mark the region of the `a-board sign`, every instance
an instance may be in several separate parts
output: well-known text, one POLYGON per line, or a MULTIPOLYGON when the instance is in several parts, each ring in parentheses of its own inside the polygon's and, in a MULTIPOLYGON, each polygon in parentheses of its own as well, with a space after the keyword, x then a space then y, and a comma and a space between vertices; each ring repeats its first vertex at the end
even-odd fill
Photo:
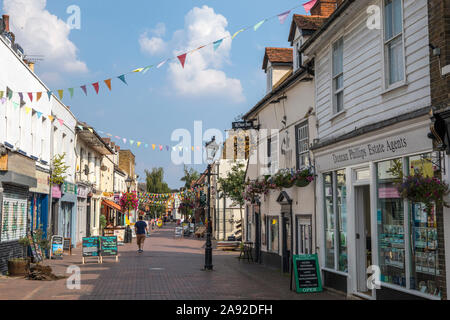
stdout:
POLYGON ((319 292, 322 291, 322 287, 319 264, 317 254, 308 254, 306 255, 294 255, 293 260, 297 293, 319 292))
POLYGON ((102 257, 111 256, 117 256, 118 254, 117 241, 117 236, 101 236, 100 239, 100 253, 102 257))
POLYGON ((70 243, 72 243, 71 238, 64 238, 63 243, 63 250, 65 251, 69 251, 71 255, 72 244, 70 243))
POLYGON ((38 243, 36 247, 35 239, 37 238, 31 235, 33 234, 29 233, 27 235, 34 260, 37 262, 39 262, 43 261, 41 248, 40 247, 38 243))
POLYGON ((114 229, 114 236, 117 236, 117 239, 118 245, 122 245, 124 244, 125 234, 125 229, 114 229))
POLYGON ((98 257, 99 255, 99 237, 83 237, 82 242, 82 256, 85 257, 98 257))
POLYGON ((54 257, 62 257, 63 255, 63 243, 64 239, 62 236, 54 235, 51 239, 51 256, 54 257))

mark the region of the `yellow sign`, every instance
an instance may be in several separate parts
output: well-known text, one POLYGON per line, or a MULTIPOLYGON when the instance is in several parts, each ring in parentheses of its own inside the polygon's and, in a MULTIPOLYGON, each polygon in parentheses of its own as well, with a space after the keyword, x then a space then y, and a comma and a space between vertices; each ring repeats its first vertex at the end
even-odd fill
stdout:
POLYGON ((272 222, 273 226, 274 225, 277 223, 277 219, 273 219, 272 222))
POLYGON ((160 219, 158 219, 157 224, 158 227, 161 228, 163 224, 162 220, 160 219))

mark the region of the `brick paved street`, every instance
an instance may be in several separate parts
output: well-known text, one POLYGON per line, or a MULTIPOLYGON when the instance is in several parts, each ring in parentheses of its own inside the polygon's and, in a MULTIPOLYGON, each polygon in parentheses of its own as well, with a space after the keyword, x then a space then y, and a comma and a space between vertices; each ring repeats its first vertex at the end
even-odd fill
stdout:
POLYGON ((168 225, 159 230, 152 231, 151 237, 146 239, 144 253, 138 254, 135 242, 119 247, 119 263, 110 258, 104 259, 104 264, 97 264, 95 259, 90 259, 86 265, 81 265, 81 251, 77 248, 72 256, 64 256, 64 260, 44 261, 52 266, 55 274, 64 275, 67 266, 75 264, 81 268, 81 290, 67 290, 65 279, 54 281, 33 281, 20 278, 0 277, 0 299, 171 299, 201 300, 210 299, 280 299, 286 300, 301 299, 341 299, 345 297, 328 292, 317 294, 300 295, 289 291, 289 277, 281 275, 279 271, 273 270, 264 266, 237 260, 238 252, 213 251, 214 272, 201 271, 204 264, 204 239, 198 240, 192 238, 174 239, 174 225, 168 225))

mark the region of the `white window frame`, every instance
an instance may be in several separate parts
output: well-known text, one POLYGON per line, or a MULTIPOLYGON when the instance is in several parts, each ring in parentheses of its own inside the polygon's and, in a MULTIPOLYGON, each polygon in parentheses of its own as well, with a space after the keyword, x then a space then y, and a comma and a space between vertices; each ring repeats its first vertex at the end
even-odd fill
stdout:
MULTIPOLYGON (((274 174, 278 171, 278 163, 279 165, 278 158, 278 146, 279 148, 278 142, 279 136, 278 138, 278 133, 276 133, 267 138, 270 139, 270 156, 268 153, 268 163, 267 165, 269 174, 273 175, 274 174)), ((269 143, 266 144, 269 145, 269 143)))
POLYGON ((295 126, 296 133, 295 137, 296 141, 296 165, 297 169, 300 169, 309 165, 310 165, 309 148, 309 124, 308 120, 305 121, 301 123, 300 123, 295 126), (300 140, 305 141, 306 139, 307 150, 303 151, 300 151, 299 148, 300 140), (306 138, 300 139, 300 137, 299 130, 306 128, 306 134, 307 134, 306 138), (304 156, 307 161, 304 161, 309 163, 302 166, 301 164, 300 166, 300 158, 304 156))
POLYGON ((344 95, 344 40, 344 36, 340 35, 336 40, 332 42, 330 52, 331 77, 332 99, 333 115, 341 113, 345 110, 344 95), (340 41, 342 41, 342 71, 338 74, 334 75, 334 67, 333 56, 334 48, 335 44, 340 41), (337 108, 337 95, 342 93, 342 107, 339 111, 337 108), (336 81, 335 80, 342 76, 342 87, 337 90, 335 85, 336 81))
POLYGON ((385 5, 387 0, 381 0, 382 14, 382 27, 380 31, 381 42, 382 60, 383 65, 382 68, 382 87, 384 92, 392 90, 407 84, 406 79, 406 70, 405 37, 404 39, 405 32, 404 28, 405 24, 404 11, 404 1, 400 0, 401 4, 402 24, 401 33, 388 40, 385 39, 385 31, 386 27, 385 22, 385 14, 386 16, 385 5), (387 48, 390 43, 396 40, 401 37, 402 42, 401 46, 402 50, 402 59, 403 63, 402 74, 402 79, 394 83, 390 84, 389 73, 389 57, 387 53, 387 48))
POLYGON ((267 68, 266 72, 267 74, 267 93, 271 92, 272 91, 273 83, 273 70, 271 65, 268 65, 267 68))
POLYGON ((302 42, 302 38, 300 37, 294 41, 294 71, 295 71, 302 67, 302 61, 303 63, 302 54, 299 50, 301 48, 302 42))

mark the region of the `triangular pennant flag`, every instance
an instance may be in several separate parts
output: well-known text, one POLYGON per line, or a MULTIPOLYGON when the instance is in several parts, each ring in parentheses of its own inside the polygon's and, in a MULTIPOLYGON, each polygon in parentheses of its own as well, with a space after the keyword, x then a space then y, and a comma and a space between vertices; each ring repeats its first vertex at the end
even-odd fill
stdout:
POLYGON ((26 114, 30 114, 29 113, 32 109, 28 107, 25 107, 25 110, 26 114))
POLYGON ((150 66, 145 67, 142 72, 144 74, 154 65, 150 65, 150 66))
POLYGON ((169 146, 166 145, 166 150, 169 151, 169 146))
POLYGON ((216 51, 221 44, 223 40, 224 39, 219 39, 221 40, 218 40, 213 43, 214 47, 214 51, 216 51))
POLYGON ((63 90, 61 89, 62 90, 58 90, 58 94, 61 101, 63 98, 63 90))
POLYGON ((148 148, 148 144, 145 144, 145 148, 148 148))
POLYGON ((118 136, 115 136, 116 139, 122 139, 118 136))
POLYGON ((86 85, 81 85, 83 86, 80 86, 83 91, 87 97, 87 89, 86 85))
POLYGON ((159 145, 160 152, 161 151, 163 150, 163 146, 159 145))
POLYGON ((93 129, 92 128, 88 128, 88 130, 92 133, 93 133, 93 129))
POLYGON ((54 116, 50 115, 48 115, 48 119, 49 118, 52 123, 54 119, 54 116))
POLYGON ((106 84, 110 91, 111 91, 111 79, 107 79, 105 80, 104 81, 105 85, 106 84))
POLYGON ((176 151, 176 147, 172 147, 173 151, 176 151))
POLYGON ((267 20, 265 19, 259 22, 255 25, 254 26, 254 31, 258 31, 256 30, 267 20))
POLYGON ((125 75, 122 75, 118 76, 119 79, 126 84, 127 84, 126 80, 125 79, 125 75))
POLYGON ((38 92, 37 95, 36 101, 39 101, 42 96, 42 92, 38 92))
POLYGON ((52 91, 47 91, 47 94, 50 102, 50 100, 52 95, 52 91))
POLYGON ((28 95, 28 96, 30 100, 31 103, 33 100, 33 93, 29 92, 28 95))
POLYGON ((129 140, 130 144, 133 145, 134 141, 135 140, 129 140))
POLYGON ((152 144, 152 149, 155 150, 155 146, 156 148, 155 144, 152 144))
POLYGON ((241 29, 239 30, 233 34, 232 39, 233 39, 240 33, 244 31, 244 29, 241 29))
POLYGON ((291 11, 291 10, 284 12, 278 15, 278 18, 281 24, 285 24, 284 23, 286 19, 289 15, 291 11))
POLYGON ((81 130, 85 129, 84 128, 84 127, 80 125, 76 126, 81 130))
POLYGON ((13 95, 13 91, 11 89, 7 88, 7 96, 9 100, 11 100, 13 95))
POLYGON ((92 83, 93 86, 97 94, 98 94, 99 90, 99 82, 95 82, 97 83, 92 83))
POLYGON ((157 65, 157 68, 159 68, 165 64, 167 60, 168 59, 165 60, 161 62, 157 65))
POLYGON ((141 144, 141 142, 138 141, 137 144, 138 148, 141 144))
POLYGON ((186 59, 187 53, 185 53, 176 57, 179 59, 179 60, 183 68, 184 68, 185 61, 186 59))
POLYGON ((138 73, 142 71, 143 70, 145 69, 143 68, 138 68, 132 71, 135 73, 138 73))
POLYGON ((63 125, 64 121, 63 119, 58 119, 60 118, 57 119, 61 126, 63 125))
POLYGON ((36 111, 37 115, 37 116, 39 120, 42 115, 42 112, 37 111, 37 113, 36 111))
POLYGON ((307 13, 314 7, 317 1, 318 0, 313 0, 308 2, 304 4, 303 3, 304 8, 307 13))
POLYGON ((3 99, 4 91, 0 91, 0 99, 3 99))
POLYGON ((68 88, 69 93, 70 91, 71 98, 73 98, 74 90, 74 88, 68 88))
POLYGON ((128 139, 124 138, 122 139, 125 144, 127 140, 128 139))
POLYGON ((4 97, 3 97, 0 99, 2 104, 4 104, 6 102, 6 98, 4 97))
POLYGON ((106 135, 111 137, 112 135, 113 134, 107 133, 106 135))
POLYGON ((23 100, 23 93, 19 92, 18 94, 20 98, 20 102, 24 101, 23 100))
POLYGON ((19 103, 17 103, 13 101, 14 102, 12 102, 15 109, 17 109, 19 105, 19 103))

